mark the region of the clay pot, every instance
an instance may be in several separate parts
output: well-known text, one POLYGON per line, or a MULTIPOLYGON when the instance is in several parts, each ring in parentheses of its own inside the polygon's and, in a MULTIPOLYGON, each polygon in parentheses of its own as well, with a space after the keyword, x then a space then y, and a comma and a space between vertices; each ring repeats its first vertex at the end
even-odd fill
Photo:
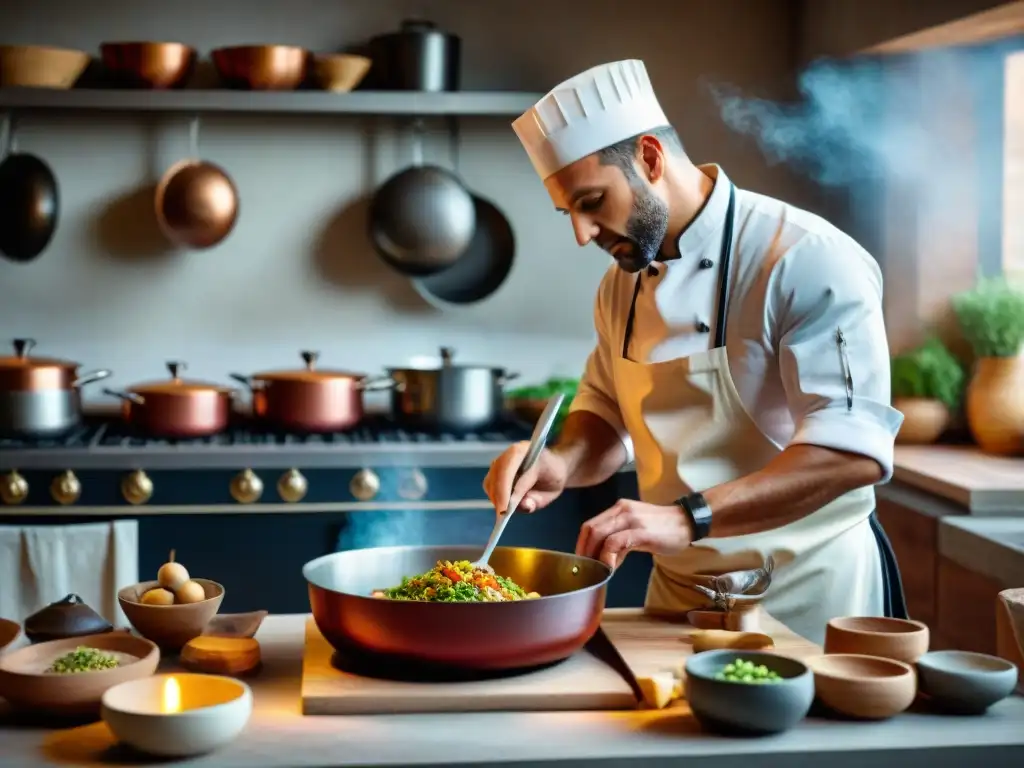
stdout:
POLYGON ((969 428, 978 446, 986 453, 1008 455, 1024 453, 1024 356, 1010 357, 990 357, 977 359, 973 377, 968 387, 966 401, 966 415, 969 428))
POLYGON ((904 420, 896 437, 896 442, 900 444, 911 444, 924 445, 934 443, 948 427, 951 418, 948 408, 941 401, 929 398, 908 397, 894 399, 892 406, 904 415, 904 420))

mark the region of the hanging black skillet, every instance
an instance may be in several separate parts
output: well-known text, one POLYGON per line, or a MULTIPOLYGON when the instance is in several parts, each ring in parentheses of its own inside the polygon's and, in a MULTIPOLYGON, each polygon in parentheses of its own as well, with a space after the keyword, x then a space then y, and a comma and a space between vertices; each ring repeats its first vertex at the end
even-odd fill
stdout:
POLYGON ((0 163, 0 251, 11 260, 25 262, 33 260, 48 246, 56 229, 59 213, 59 195, 56 177, 48 165, 42 159, 30 154, 13 152, 0 163))

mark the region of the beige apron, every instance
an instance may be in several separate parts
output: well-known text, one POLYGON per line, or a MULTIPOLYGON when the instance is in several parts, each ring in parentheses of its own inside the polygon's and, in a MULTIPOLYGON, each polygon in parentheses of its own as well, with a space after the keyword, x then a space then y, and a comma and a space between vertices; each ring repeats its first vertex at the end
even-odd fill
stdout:
MULTIPOLYGON (((627 322, 622 355, 617 356, 613 365, 616 397, 633 444, 641 501, 668 506, 683 496, 742 477, 762 468, 780 452, 747 414, 731 376, 724 339, 734 200, 731 196, 722 249, 721 286, 715 348, 680 359, 647 364, 635 363, 626 357, 632 327, 633 309, 627 322)), ((768 554, 775 557, 777 568, 763 607, 799 634, 821 644, 827 620, 840 615, 883 615, 883 578, 878 546, 869 521, 875 504, 873 487, 865 487, 845 495, 797 522, 766 532, 726 538, 704 538, 677 556, 656 556, 645 605, 651 610, 680 611, 709 607, 701 597, 686 587, 689 575, 760 567, 768 554)))

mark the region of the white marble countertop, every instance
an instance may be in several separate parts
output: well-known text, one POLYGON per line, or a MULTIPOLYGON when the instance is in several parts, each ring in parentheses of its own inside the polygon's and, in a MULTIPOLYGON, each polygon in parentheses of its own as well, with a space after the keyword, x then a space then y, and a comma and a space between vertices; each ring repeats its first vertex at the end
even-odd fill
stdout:
MULTIPOLYGON (((561 763, 584 766, 717 766, 788 766, 816 765, 827 759, 830 768, 870 765, 874 768, 982 764, 990 768, 1024 762, 1024 699, 1016 696, 997 705, 981 718, 950 717, 911 712, 883 723, 859 723, 810 718, 788 734, 758 739, 729 739, 702 734, 683 702, 665 711, 460 714, 326 717, 301 715, 299 698, 304 616, 269 616, 257 636, 263 647, 264 668, 251 682, 255 696, 255 712, 245 732, 233 744, 202 758, 158 764, 238 768, 413 765, 417 766, 500 765, 506 768, 561 763)), ((0 710, 0 766, 100 766, 150 763, 117 747, 103 723, 58 729, 18 725, 7 711, 0 710)))

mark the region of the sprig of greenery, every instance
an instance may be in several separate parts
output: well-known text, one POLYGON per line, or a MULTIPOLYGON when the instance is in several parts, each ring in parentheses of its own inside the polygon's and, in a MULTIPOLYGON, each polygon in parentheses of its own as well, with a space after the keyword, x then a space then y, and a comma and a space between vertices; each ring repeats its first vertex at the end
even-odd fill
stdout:
POLYGON ((953 296, 952 305, 962 331, 977 357, 1013 357, 1019 354, 1024 346, 1024 291, 1002 279, 980 280, 973 289, 953 296))
POLYGON ((953 411, 959 406, 964 392, 966 374, 960 362, 938 338, 931 338, 915 350, 895 357, 891 360, 891 397, 913 397, 937 399, 953 411))

